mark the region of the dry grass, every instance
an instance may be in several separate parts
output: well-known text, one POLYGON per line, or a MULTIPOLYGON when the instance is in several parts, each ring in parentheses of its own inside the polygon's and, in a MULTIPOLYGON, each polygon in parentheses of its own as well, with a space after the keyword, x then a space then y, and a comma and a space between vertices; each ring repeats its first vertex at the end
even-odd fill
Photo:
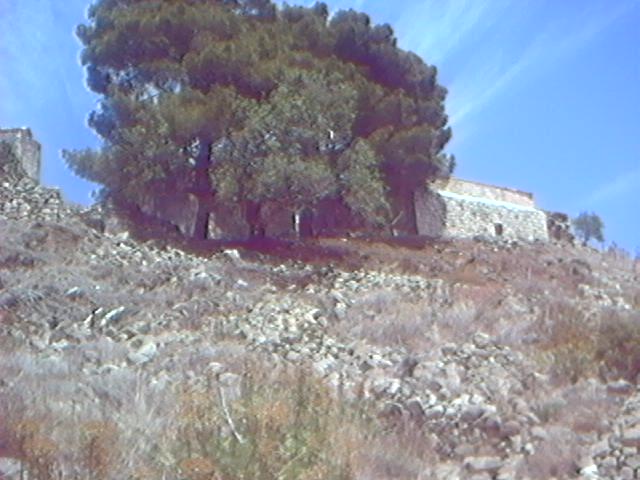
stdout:
POLYGON ((612 313, 601 320, 600 328, 598 332, 596 358, 603 364, 603 377, 612 378, 620 377, 640 384, 640 312, 636 311, 624 314, 612 313))
POLYGON ((502 300, 503 294, 493 285, 473 286, 465 285, 453 290, 451 306, 444 306, 437 299, 427 298, 414 298, 401 292, 382 289, 371 290, 359 295, 358 299, 346 311, 344 320, 336 322, 332 325, 332 334, 348 343, 363 340, 371 344, 386 347, 399 348, 411 353, 418 353, 432 350, 444 342, 465 342, 477 331, 493 333, 496 325, 495 314, 502 300))
POLYGON ((554 379, 560 383, 566 382, 574 384, 581 379, 597 377, 607 380, 622 378, 638 383, 640 371, 640 316, 637 311, 622 311, 604 308, 586 310, 576 303, 567 299, 550 298, 542 309, 538 320, 531 326, 539 341, 534 354, 546 362, 554 379))
POLYGON ((166 431, 172 403, 170 392, 158 390, 146 375, 140 375, 121 369, 95 374, 83 371, 82 352, 73 350, 44 360, 18 345, 0 354, 0 376, 7 381, 0 395, 0 416, 7 438, 5 447, 9 456, 19 460, 28 477, 41 480, 89 478, 101 480, 116 478, 127 478, 128 474, 162 448, 161 437, 166 431))
MULTIPOLYGON (((369 405, 350 405, 335 397, 303 368, 268 369, 280 363, 264 357, 250 356, 225 320, 230 315, 246 313, 248 306, 262 300, 264 286, 293 293, 323 280, 325 269, 273 269, 284 257, 271 258, 271 264, 158 260, 143 251, 128 269, 106 247, 83 241, 86 231, 37 225, 27 233, 0 223, 0 446, 3 454, 18 459, 29 479, 236 480, 236 479, 429 479, 431 468, 441 461, 429 433, 409 421, 389 422, 373 415, 369 405), (143 368, 127 366, 127 342, 119 342, 117 333, 128 328, 139 330, 129 334, 192 335, 196 343, 162 345, 158 358, 143 368), (68 326, 81 323, 101 307, 103 313, 122 306, 127 308, 117 328, 94 326, 85 338, 71 340, 57 336, 68 326), (237 394, 221 385, 220 378, 207 369, 215 362, 243 379, 237 394), (64 347, 35 353, 28 343, 39 335, 64 347), (99 261, 88 263, 93 248, 106 248, 99 261)), ((577 435, 595 435, 607 430, 601 419, 614 416, 617 404, 602 391, 589 389, 587 379, 637 381, 640 372, 640 287, 624 280, 634 266, 626 258, 604 258, 619 275, 623 298, 637 310, 586 309, 576 293, 579 283, 597 284, 597 253, 564 252, 546 245, 501 248, 465 241, 397 245, 363 240, 320 240, 302 253, 317 254, 316 265, 328 259, 345 268, 365 269, 422 275, 446 280, 451 286, 451 306, 390 290, 372 290, 355 296, 343 321, 333 322, 329 333, 341 340, 359 340, 413 354, 437 355, 443 342, 466 343, 476 331, 486 332, 540 361, 555 382, 542 391, 521 393, 551 432, 525 467, 536 478, 570 475, 577 435)), ((313 294, 300 300, 318 303, 329 317, 334 304, 313 294)), ((93 315, 98 325, 103 316, 93 315)))
POLYGON ((347 342, 352 342, 356 340, 364 340, 375 345, 384 346, 403 347, 413 351, 422 349, 432 345, 431 332, 435 317, 434 309, 428 300, 413 300, 399 292, 380 289, 367 292, 360 296, 357 301, 347 309, 344 320, 334 323, 332 333, 339 338, 343 338, 347 342))
POLYGON ((93 479, 106 480, 127 478, 142 480, 162 478, 169 480, 315 479, 415 479, 435 456, 423 432, 410 425, 392 425, 376 418, 366 405, 350 405, 336 397, 304 368, 285 367, 270 370, 262 357, 244 361, 238 370, 241 380, 239 395, 227 389, 212 372, 195 383, 184 370, 175 372, 178 383, 160 388, 148 375, 127 370, 116 370, 97 377, 83 373, 77 364, 79 352, 49 363, 38 361, 23 349, 0 353, 0 369, 3 378, 16 379, 0 398, 0 434, 4 447, 3 454, 19 460, 25 477, 41 480, 93 479))
POLYGON ((369 439, 366 445, 360 445, 354 458, 354 471, 358 480, 404 480, 427 479, 431 468, 438 463, 439 459, 436 453, 437 442, 414 424, 409 421, 403 421, 386 434, 380 435, 369 439))
POLYGON ((554 427, 546 429, 549 436, 538 445, 535 452, 528 457, 524 469, 519 474, 537 480, 547 480, 553 478, 573 478, 577 470, 576 461, 578 454, 576 438, 575 434, 569 429, 562 427, 554 427))
MULTIPOLYGON (((175 455, 183 469, 185 464, 208 465, 220 478, 255 479, 277 479, 319 478, 352 479, 350 471, 350 448, 344 448, 344 440, 349 437, 349 426, 355 423, 325 388, 312 380, 305 371, 283 371, 276 375, 262 370, 257 365, 250 365, 243 372, 243 396, 235 401, 225 398, 224 389, 217 389, 212 382, 207 388, 183 388, 176 420, 179 441, 175 445, 175 455)), ((203 478, 199 472, 188 479, 203 478)))

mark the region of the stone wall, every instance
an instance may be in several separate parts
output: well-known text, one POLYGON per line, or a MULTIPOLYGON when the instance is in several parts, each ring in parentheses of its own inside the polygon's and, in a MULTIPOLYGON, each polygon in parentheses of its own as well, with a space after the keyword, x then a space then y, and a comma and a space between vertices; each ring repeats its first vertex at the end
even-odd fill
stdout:
POLYGON ((548 241, 547 216, 544 212, 536 207, 531 194, 524 192, 454 179, 439 181, 433 183, 430 191, 419 192, 415 198, 417 229, 419 234, 437 237, 473 237, 477 236, 532 241, 539 240, 548 241))
POLYGON ((442 180, 436 180, 431 187, 435 190, 445 191, 456 194, 493 200, 518 205, 535 208, 535 202, 531 193, 521 191, 513 189, 453 178, 442 180))
POLYGON ((419 235, 437 238, 444 236, 447 222, 447 211, 446 204, 442 197, 433 191, 425 189, 426 190, 418 190, 415 194, 414 198, 416 227, 417 233, 419 235))
POLYGON ((80 209, 66 204, 59 190, 54 188, 43 187, 30 178, 24 177, 20 179, 11 178, 6 181, 0 182, 0 217, 17 220, 44 221, 58 221, 62 218, 70 215, 74 212, 79 213, 80 209))
POLYGON ((29 177, 36 181, 40 181, 41 161, 41 146, 33 137, 31 130, 28 128, 17 128, 13 129, 0 129, 0 140, 8 143, 12 146, 14 153, 21 163, 22 167, 29 177))

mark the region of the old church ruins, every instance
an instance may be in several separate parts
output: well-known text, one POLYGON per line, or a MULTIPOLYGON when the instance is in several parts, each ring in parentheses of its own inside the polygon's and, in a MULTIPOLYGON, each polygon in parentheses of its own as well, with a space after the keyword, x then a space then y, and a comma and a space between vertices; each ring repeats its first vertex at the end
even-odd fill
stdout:
MULTIPOLYGON (((475 238, 535 241, 564 240, 572 241, 569 218, 566 214, 545 212, 536 205, 532 194, 517 190, 453 178, 435 180, 414 194, 414 210, 411 221, 413 233, 432 238, 475 238)), ((41 165, 41 147, 28 128, 0 129, 0 141, 9 143, 20 164, 21 169, 32 182, 39 182, 41 165)), ((161 197, 151 199, 141 209, 155 215, 160 220, 172 225, 183 234, 189 236, 193 229, 197 204, 194 199, 186 198, 182 203, 173 195, 168 195, 165 202, 161 197)), ((237 239, 248 238, 249 232, 239 208, 233 207, 235 211, 212 212, 209 238, 221 238, 223 231, 237 239), (239 227, 234 230, 221 222, 234 220, 239 227)), ((315 216, 309 219, 306 229, 313 234, 346 231, 341 225, 349 213, 344 206, 333 204, 320 204, 319 211, 332 213, 315 216)), ((264 227, 265 235, 279 238, 296 237, 300 232, 300 216, 295 217, 288 211, 270 212, 264 227)))

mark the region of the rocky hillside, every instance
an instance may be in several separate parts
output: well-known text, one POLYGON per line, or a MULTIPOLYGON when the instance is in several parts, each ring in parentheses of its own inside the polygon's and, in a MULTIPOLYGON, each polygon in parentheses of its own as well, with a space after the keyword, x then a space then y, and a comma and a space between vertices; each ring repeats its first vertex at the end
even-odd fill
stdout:
POLYGON ((491 243, 480 241, 398 244, 359 240, 319 240, 311 244, 275 249, 272 255, 241 249, 189 254, 174 247, 102 233, 93 213, 64 205, 56 192, 7 176, 0 190, 0 478, 12 479, 459 479, 639 479, 640 475, 640 295, 639 266, 625 256, 554 244, 491 243))

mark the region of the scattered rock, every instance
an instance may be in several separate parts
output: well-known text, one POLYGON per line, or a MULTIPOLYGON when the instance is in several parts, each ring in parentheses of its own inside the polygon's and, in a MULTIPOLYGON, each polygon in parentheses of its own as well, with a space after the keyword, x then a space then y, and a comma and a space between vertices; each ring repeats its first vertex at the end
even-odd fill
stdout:
POLYGON ((498 457, 469 457, 464 460, 464 465, 471 473, 488 472, 495 472, 501 468, 504 464, 503 460, 498 457))
POLYGON ((607 454, 610 450, 610 446, 608 440, 604 439, 596 443, 591 446, 591 455, 594 457, 601 457, 607 454))
POLYGON ((129 353, 127 357, 131 362, 137 365, 143 364, 148 362, 152 360, 157 354, 158 350, 156 344, 152 341, 146 340, 134 351, 129 353))
POLYGON ((590 464, 580 469, 579 473, 586 479, 593 480, 600 479, 599 474, 598 467, 594 464, 590 464))
POLYGON ((621 442, 623 446, 627 446, 639 448, 640 446, 640 427, 634 428, 628 429, 623 431, 623 433, 620 438, 621 442))
POLYGON ((21 462, 17 459, 6 457, 0 457, 0 478, 12 478, 20 473, 21 469, 21 462))

